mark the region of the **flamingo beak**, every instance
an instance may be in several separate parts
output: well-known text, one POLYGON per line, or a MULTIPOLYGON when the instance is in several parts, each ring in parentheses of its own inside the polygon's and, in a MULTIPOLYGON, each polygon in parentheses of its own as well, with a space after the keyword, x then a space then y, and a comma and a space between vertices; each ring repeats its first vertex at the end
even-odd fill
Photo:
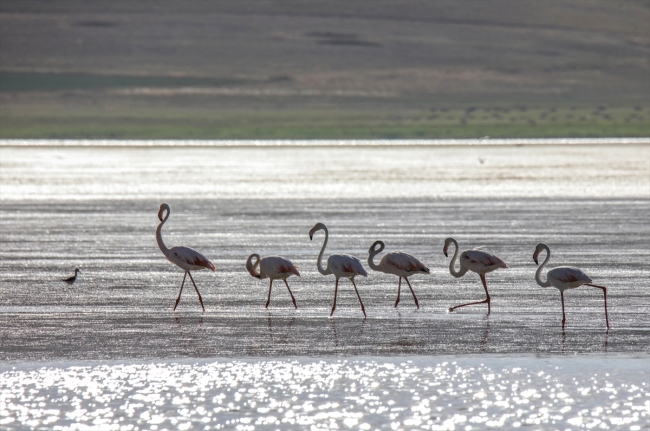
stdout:
POLYGON ((309 234, 310 240, 314 240, 313 239, 314 230, 312 230, 314 229, 310 230, 309 234))
POLYGON ((162 221, 163 219, 162 220, 162 215, 161 211, 159 211, 158 216, 159 220, 162 221))
POLYGON ((447 247, 444 247, 443 250, 444 255, 447 257, 448 257, 448 251, 447 247))
POLYGON ((536 264, 539 265, 538 260, 538 252, 536 251, 533 256, 533 259, 536 264))

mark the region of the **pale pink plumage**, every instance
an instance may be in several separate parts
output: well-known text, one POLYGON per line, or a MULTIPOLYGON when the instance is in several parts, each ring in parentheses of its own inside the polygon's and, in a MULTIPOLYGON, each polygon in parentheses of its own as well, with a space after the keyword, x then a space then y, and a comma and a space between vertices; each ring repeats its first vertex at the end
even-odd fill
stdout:
POLYGON ((477 249, 470 250, 462 251, 460 258, 460 264, 473 272, 480 274, 485 274, 493 271, 499 268, 508 268, 507 264, 502 260, 496 256, 486 251, 477 249))
POLYGON ((269 307, 273 280, 283 280, 285 283, 290 295, 295 308, 297 308, 297 304, 286 279, 292 275, 300 276, 297 267, 289 260, 279 256, 270 256, 262 258, 257 254, 251 254, 246 263, 246 267, 252 277, 263 279, 270 278, 268 297, 265 308, 269 307), (259 272, 255 271, 259 265, 259 272))
POLYGON ((333 254, 328 257, 327 262, 327 267, 337 278, 353 278, 359 275, 364 276, 368 275, 365 269, 362 265, 359 259, 354 256, 342 254, 333 254))
POLYGON ((368 263, 372 270, 395 275, 399 277, 398 284, 398 292, 396 301, 394 307, 397 307, 400 300, 401 286, 401 278, 405 279, 411 291, 417 308, 419 308, 419 304, 416 296, 409 282, 408 277, 416 273, 424 273, 428 274, 431 271, 422 263, 418 259, 411 255, 400 251, 386 253, 380 260, 379 264, 374 264, 374 257, 379 253, 384 250, 384 243, 381 241, 376 241, 369 249, 368 263))
POLYGON ((339 278, 343 277, 350 279, 354 287, 364 318, 366 317, 365 307, 364 306, 354 280, 357 275, 366 276, 368 275, 358 258, 350 255, 336 254, 329 256, 326 269, 322 267, 322 258, 328 241, 329 235, 327 227, 322 223, 318 223, 309 231, 310 240, 313 239, 314 233, 320 230, 325 230, 325 239, 317 260, 317 269, 323 275, 333 274, 336 278, 335 284, 334 301, 330 316, 331 317, 335 311, 338 288, 339 278))
POLYGON ((168 249, 165 245, 162 238, 162 227, 170 215, 170 206, 163 202, 160 207, 158 215, 160 222, 157 228, 156 235, 156 239, 160 249, 168 260, 185 271, 179 294, 174 307, 174 312, 179 302, 187 274, 189 275, 201 304, 203 311, 205 311, 201 296, 191 274, 190 270, 199 270, 206 269, 215 270, 214 265, 202 254, 188 247, 179 246, 168 249))
POLYGON ((551 270, 547 273, 547 279, 551 284, 552 286, 562 290, 576 288, 582 285, 592 282, 592 279, 579 269, 571 267, 558 267, 551 270))
POLYGON ((573 267, 558 267, 548 271, 546 281, 541 280, 541 274, 543 269, 550 259, 551 254, 550 249, 546 243, 539 243, 536 247, 535 251, 533 255, 533 260, 538 264, 538 256, 544 249, 547 253, 546 259, 538 268, 535 275, 536 282, 542 287, 555 287, 560 291, 561 297, 563 318, 562 319, 562 327, 564 327, 566 320, 564 298, 564 291, 585 285, 598 288, 602 290, 604 295, 604 303, 607 329, 609 326, 606 295, 607 291, 606 287, 592 284, 592 279, 581 270, 573 267))
POLYGON ((167 256, 168 260, 185 270, 194 270, 209 269, 213 271, 215 270, 214 265, 202 254, 188 247, 180 246, 169 248, 169 253, 167 256))
POLYGON ((250 267, 247 261, 247 268, 252 276, 262 279, 268 278, 276 280, 283 280, 292 275, 300 276, 297 267, 289 260, 279 256, 269 256, 259 259, 259 255, 254 254, 249 257, 249 263, 253 257, 257 257, 258 261, 250 267), (255 269, 259 264, 259 273, 255 273, 255 269))
POLYGON ((460 256, 460 270, 456 272, 455 263, 459 253, 459 248, 458 243, 455 239, 450 237, 445 240, 443 252, 447 257, 449 245, 454 244, 455 250, 449 266, 449 270, 452 275, 457 278, 462 277, 468 270, 478 274, 482 282, 486 295, 486 299, 481 301, 472 302, 458 305, 449 308, 450 312, 458 308, 471 305, 487 303, 488 307, 488 314, 490 314, 491 308, 491 299, 487 287, 485 276, 488 273, 500 268, 508 268, 508 265, 501 259, 485 250, 475 249, 463 251, 460 256))

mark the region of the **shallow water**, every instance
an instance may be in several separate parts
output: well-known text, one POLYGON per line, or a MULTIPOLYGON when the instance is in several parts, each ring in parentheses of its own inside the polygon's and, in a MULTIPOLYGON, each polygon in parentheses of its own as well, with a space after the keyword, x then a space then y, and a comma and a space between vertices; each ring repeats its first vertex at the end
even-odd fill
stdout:
POLYGON ((599 146, 579 146, 374 148, 370 147, 266 148, 42 148, 2 147, 0 230, 1 359, 5 361, 236 356, 375 355, 497 353, 646 352, 650 350, 650 272, 648 268, 650 145, 599 146), (354 253, 365 262, 369 245, 381 238, 390 250, 402 249, 420 258, 431 270, 431 274, 411 277, 422 308, 416 310, 406 285, 399 308, 394 310, 397 278, 370 271, 370 277, 356 280, 369 317, 363 321, 355 294, 348 280, 342 280, 335 319, 328 318, 333 296, 333 278, 320 276, 314 265, 323 239, 321 232, 310 242, 307 232, 318 220, 328 224, 331 236, 327 252, 354 253), (605 333, 602 291, 584 287, 566 293, 568 327, 562 333, 559 292, 535 285, 532 254, 538 241, 547 241, 554 252, 550 266, 565 264, 581 267, 599 284, 608 286, 608 302, 612 331, 605 333), (456 236, 462 247, 487 246, 511 266, 487 275, 493 310, 488 318, 485 306, 472 306, 447 314, 448 306, 484 298, 483 288, 474 273, 459 279, 450 277, 441 247, 446 236, 456 236), (183 274, 163 258, 154 240, 158 206, 164 198, 173 210, 162 232, 168 245, 190 245, 205 254, 216 265, 216 271, 194 273, 208 310, 203 315, 191 285, 185 290, 177 313, 171 312, 183 274), (299 309, 294 311, 282 283, 275 284, 270 309, 263 309, 268 282, 251 278, 244 268, 245 257, 251 253, 284 255, 299 266, 302 276, 289 278, 299 309), (59 281, 78 265, 82 270, 79 281, 71 287, 59 281), (561 166, 570 166, 575 174, 573 182, 561 166), (484 164, 475 158, 481 150, 484 164))
POLYGON ((187 429, 288 430, 317 429, 406 430, 470 430, 494 428, 641 430, 650 425, 650 372, 646 358, 627 358, 591 356, 552 358, 481 356, 436 357, 321 359, 199 360, 108 363, 49 364, 45 366, 0 367, 0 425, 7 430, 27 428, 62 430, 85 429, 187 429))
POLYGON ((650 145, 399 146, 145 147, 113 146, 10 146, 0 141, 0 427, 57 429, 176 429, 204 427, 234 429, 350 428, 369 429, 477 429, 533 425, 538 428, 642 429, 648 425, 648 353, 650 349, 650 245, 650 145), (369 245, 381 238, 389 250, 402 249, 420 258, 432 272, 410 279, 421 306, 417 311, 406 286, 398 309, 394 308, 397 278, 372 272, 356 281, 369 317, 364 320, 350 282, 342 280, 336 313, 329 319, 335 281, 316 272, 315 261, 324 237, 319 232, 311 242, 307 233, 317 220, 327 223, 331 237, 326 253, 352 253, 365 262, 369 245), (487 275, 493 309, 489 317, 483 305, 447 313, 448 306, 485 297, 477 275, 452 278, 442 248, 445 237, 454 235, 463 247, 486 246, 511 266, 487 275), (532 254, 538 241, 546 241, 554 252, 549 266, 580 266, 598 284, 607 286, 611 330, 605 331, 602 291, 584 286, 566 293, 567 325, 563 332, 558 290, 536 286, 532 254), (191 285, 186 286, 177 313, 171 312, 183 273, 164 259, 154 240, 160 202, 169 202, 173 211, 162 232, 167 245, 188 245, 204 253, 217 269, 193 274, 207 306, 203 314, 191 285), (264 310, 268 281, 250 278, 243 265, 252 252, 283 255, 298 265, 302 276, 288 279, 299 306, 294 311, 284 285, 275 283, 270 308, 264 310), (78 266, 82 271, 73 287, 61 282, 78 266))

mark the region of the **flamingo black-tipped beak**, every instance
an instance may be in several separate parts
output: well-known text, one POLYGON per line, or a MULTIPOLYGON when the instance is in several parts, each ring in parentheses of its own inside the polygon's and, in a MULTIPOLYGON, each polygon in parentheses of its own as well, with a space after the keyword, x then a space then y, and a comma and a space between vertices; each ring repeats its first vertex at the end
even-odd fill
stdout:
POLYGON ((443 251, 444 254, 447 258, 448 256, 448 255, 447 251, 443 251))
POLYGON ((534 262, 537 264, 539 264, 538 261, 536 257, 534 257, 534 262))
POLYGON ((310 232, 309 236, 311 241, 312 239, 313 241, 313 233, 310 232))

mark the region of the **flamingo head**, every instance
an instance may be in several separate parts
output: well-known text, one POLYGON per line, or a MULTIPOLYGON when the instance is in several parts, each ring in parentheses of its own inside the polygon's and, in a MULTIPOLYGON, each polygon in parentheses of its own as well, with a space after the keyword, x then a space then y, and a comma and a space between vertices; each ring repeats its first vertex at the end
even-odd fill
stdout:
POLYGON ((158 217, 161 222, 165 221, 168 217, 170 213, 170 208, 168 204, 164 203, 162 203, 159 210, 158 215, 158 217), (166 210, 166 215, 165 213, 166 210))
POLYGON ((544 248, 545 248, 543 243, 538 243, 540 244, 537 244, 535 251, 533 255, 533 259, 535 263, 539 265, 538 258, 539 255, 542 250, 543 252, 544 248))
POLYGON ((378 253, 379 253, 384 250, 385 246, 383 242, 378 240, 373 243, 369 250, 369 254, 378 253), (379 247, 378 251, 377 248, 377 247, 379 247))
POLYGON ((252 276, 256 278, 261 278, 260 273, 256 271, 256 267, 259 265, 260 261, 260 256, 257 254, 253 254, 248 257, 246 264, 246 267, 250 274, 252 276))
POLYGON ((443 248, 443 252, 446 257, 448 257, 448 251, 449 245, 455 242, 455 241, 452 237, 445 239, 444 247, 443 248))
POLYGON ((313 237, 314 233, 320 230, 325 230, 327 229, 325 225, 322 223, 317 223, 309 232, 310 240, 313 240, 313 237))

